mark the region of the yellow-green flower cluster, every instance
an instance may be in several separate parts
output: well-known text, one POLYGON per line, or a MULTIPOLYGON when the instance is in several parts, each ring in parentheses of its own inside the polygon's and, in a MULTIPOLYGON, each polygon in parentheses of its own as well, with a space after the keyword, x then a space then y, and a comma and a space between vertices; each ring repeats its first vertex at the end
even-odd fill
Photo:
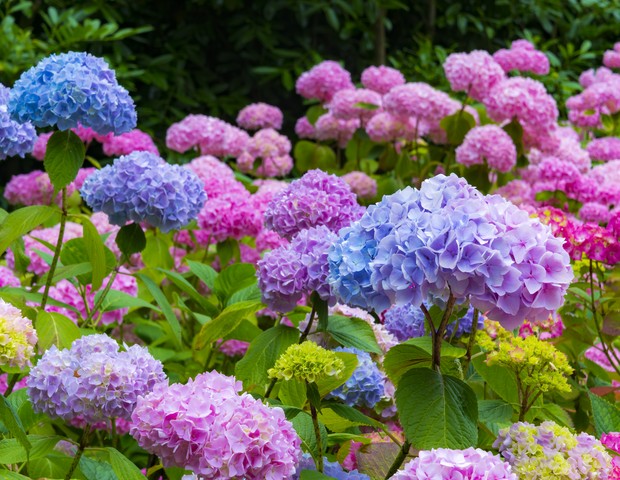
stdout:
POLYGON ((289 380, 294 379, 304 382, 311 383, 326 377, 337 375, 342 372, 345 366, 343 361, 333 352, 325 349, 313 342, 307 341, 300 344, 291 345, 278 359, 273 367, 268 372, 269 376, 273 378, 289 380))
POLYGON ((37 341, 37 336, 29 319, 23 317, 20 311, 12 305, 0 299, 0 367, 5 366, 24 368, 25 366, 30 365, 30 360, 34 353, 34 347, 37 341))
POLYGON ((506 461, 510 464, 520 480, 563 480, 602 479, 608 477, 603 474, 609 470, 611 460, 602 444, 594 437, 585 433, 573 434, 569 429, 558 425, 551 421, 547 421, 538 426, 523 422, 515 423, 511 427, 501 430, 493 446, 497 448, 506 461))
POLYGON ((506 367, 514 371, 524 387, 532 387, 543 392, 554 391, 569 392, 570 388, 566 377, 572 374, 573 370, 569 364, 567 357, 550 343, 540 340, 535 335, 524 338, 515 336, 498 325, 494 327, 494 339, 486 332, 482 331, 478 333, 477 339, 480 346, 488 352, 487 361, 489 365, 498 364, 506 367))

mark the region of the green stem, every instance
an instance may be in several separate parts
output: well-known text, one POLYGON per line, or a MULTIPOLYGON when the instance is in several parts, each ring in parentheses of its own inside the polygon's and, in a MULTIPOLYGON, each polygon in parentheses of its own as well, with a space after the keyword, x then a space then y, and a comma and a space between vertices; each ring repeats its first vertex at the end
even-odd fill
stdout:
POLYGON ((307 338, 311 330, 314 320, 316 313, 316 309, 313 303, 312 309, 308 323, 302 334, 298 343, 300 344, 304 342, 307 338))
POLYGON ((467 363, 468 368, 471 361, 473 348, 475 343, 475 339, 478 329, 479 309, 474 309, 473 315, 472 328, 470 335, 467 347, 467 356, 466 354, 467 363))
POLYGON ((20 375, 18 374, 12 374, 10 375, 9 376, 9 381, 6 389, 3 396, 7 397, 11 394, 18 380, 20 375))
POLYGON ((411 444, 408 440, 405 440, 399 452, 389 470, 385 478, 386 480, 393 476, 398 470, 404 461, 409 451, 411 444))
POLYGON ((273 378, 270 383, 267 389, 265 394, 265 398, 269 398, 270 395, 277 382, 277 378, 273 378))
POLYGON ((446 328, 453 310, 456 299, 450 291, 450 293, 442 319, 438 328, 433 337, 432 366, 437 372, 440 372, 441 352, 441 346, 446 328))
POLYGON ((48 299, 50 287, 52 283, 53 277, 59 258, 60 252, 62 248, 62 242, 64 235, 67 217, 66 204, 66 187, 62 189, 61 198, 61 215, 58 239, 55 247, 53 259, 47 277, 41 305, 41 309, 44 310, 48 299))
POLYGON ((86 321, 87 323, 92 321, 95 313, 98 311, 110 290, 115 279, 119 272, 119 265, 113 270, 111 275, 103 291, 98 300, 89 313, 86 321))
POLYGON ((84 429, 76 454, 65 478, 65 480, 71 480, 71 477, 78 465, 81 457, 87 445, 90 435, 91 427, 88 423, 84 429))
POLYGON ((323 449, 320 431, 318 420, 318 417, 316 409, 313 405, 310 405, 311 414, 313 423, 314 431, 316 439, 318 452, 319 452, 319 458, 317 461, 315 458, 317 470, 321 474, 323 471, 323 449))

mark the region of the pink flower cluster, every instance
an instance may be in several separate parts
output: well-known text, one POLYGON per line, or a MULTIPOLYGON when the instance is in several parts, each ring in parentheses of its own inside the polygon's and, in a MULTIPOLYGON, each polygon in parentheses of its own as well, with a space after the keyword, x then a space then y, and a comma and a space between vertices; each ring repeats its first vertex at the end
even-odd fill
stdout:
POLYGON ((253 137, 248 141, 245 151, 237 158, 237 167, 243 172, 251 172, 255 170, 256 174, 263 177, 273 177, 284 176, 289 173, 293 165, 293 161, 289 154, 291 147, 289 139, 272 128, 264 128, 255 133, 253 137), (255 165, 258 159, 260 164, 255 165))
POLYGON ((339 147, 344 148, 352 138, 355 132, 360 126, 360 121, 356 119, 351 119, 347 120, 338 118, 331 113, 327 113, 318 118, 314 127, 314 134, 312 138, 322 141, 334 140, 338 143, 339 147))
POLYGON ((369 89, 358 89, 352 88, 350 89, 343 89, 336 92, 327 106, 329 110, 335 118, 346 120, 359 120, 363 125, 380 110, 382 102, 382 96, 378 93, 369 89))
POLYGON ((469 53, 454 53, 448 56, 443 65, 444 71, 449 82, 452 90, 466 92, 468 96, 478 101, 483 101, 487 96, 493 87, 505 78, 506 76, 502 68, 487 51, 476 50, 469 53))
POLYGON ((533 321, 525 320, 523 324, 519 328, 519 335, 523 338, 530 336, 535 335, 542 340, 548 340, 560 337, 564 329, 564 325, 558 314, 550 314, 546 320, 538 321, 533 321))
POLYGON ((600 138, 597 138, 588 143, 587 150, 590 156, 594 160, 605 161, 616 160, 620 160, 620 138, 614 137, 604 137, 600 138))
POLYGON ((371 199, 377 195, 377 184, 376 180, 364 173, 359 171, 353 171, 346 174, 341 177, 351 188, 352 191, 361 199, 371 199))
POLYGON ((116 136, 112 132, 101 139, 104 154, 111 157, 127 155, 135 151, 147 151, 159 156, 159 152, 152 138, 146 133, 138 129, 134 129, 129 132, 116 136))
POLYGON ((507 73, 513 70, 521 72, 530 72, 539 75, 545 75, 549 73, 550 67, 549 60, 543 52, 537 50, 533 44, 526 40, 521 39, 513 42, 510 49, 501 49, 493 54, 493 58, 503 69, 507 73))
POLYGON ((363 71, 361 75, 361 84, 367 89, 372 90, 382 95, 386 94, 393 88, 405 83, 405 77, 400 71, 393 68, 381 65, 383 66, 370 66, 363 71))
POLYGON ((337 91, 348 88, 354 88, 350 73, 334 61, 323 61, 302 74, 297 80, 296 85, 296 90, 298 94, 307 99, 316 99, 323 103, 329 102, 337 91))
MULTIPOLYGON (((38 160, 43 161, 45 156, 48 142, 54 132, 40 133, 34 145, 32 153, 33 157, 38 160)), ((98 134, 93 130, 91 128, 78 125, 78 127, 71 129, 84 143, 88 145, 94 140, 101 141, 107 136, 98 134)))
POLYGON ((613 50, 609 50, 604 53, 603 62, 606 67, 611 68, 620 68, 620 41, 614 45, 613 50))
POLYGON ((18 277, 14 274, 12 269, 4 266, 0 266, 0 287, 20 287, 21 283, 18 277))
POLYGON ((248 394, 240 394, 241 382, 214 371, 200 374, 185 384, 158 384, 151 393, 139 398, 132 416, 131 434, 142 448, 159 456, 166 467, 177 466, 190 470, 201 478, 235 479, 242 478, 281 480, 289 479, 295 472, 301 454, 300 439, 280 408, 269 408, 248 394))
POLYGON ((508 172, 516 165, 517 157, 517 153, 515 145, 509 135, 502 129, 495 125, 486 125, 471 129, 466 135, 462 143, 456 150, 456 161, 466 166, 478 164, 482 164, 486 161, 489 168, 502 172, 508 172))
POLYGON ((247 130, 255 130, 269 128, 277 130, 281 129, 283 120, 283 113, 279 108, 265 103, 253 103, 243 108, 239 113, 236 119, 237 124, 241 127, 247 130))
POLYGON ((612 115, 620 111, 620 75, 614 74, 607 70, 599 69, 596 74, 592 74, 583 78, 587 85, 583 92, 569 98, 566 103, 568 111, 568 118, 575 125, 581 127, 593 127, 597 128, 602 126, 602 116, 607 115, 612 115))

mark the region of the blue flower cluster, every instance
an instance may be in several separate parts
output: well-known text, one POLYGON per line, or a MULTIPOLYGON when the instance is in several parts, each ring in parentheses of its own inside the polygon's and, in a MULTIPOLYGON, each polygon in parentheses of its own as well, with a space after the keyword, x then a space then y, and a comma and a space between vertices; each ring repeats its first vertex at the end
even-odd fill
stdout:
POLYGON ((56 126, 60 131, 75 128, 80 124, 85 127, 89 127, 99 134, 113 133, 117 135, 128 132, 136 127, 137 116, 134 104, 127 91, 117 83, 114 72, 103 59, 81 52, 70 52, 63 54, 49 56, 22 74, 11 91, 8 106, 13 119, 21 123, 29 121, 37 127, 56 126))
POLYGON ((160 228, 163 232, 181 228, 197 217, 207 198, 202 181, 190 170, 177 165, 170 165, 161 158, 149 152, 138 151, 116 159, 113 164, 109 165, 89 176, 84 183, 80 192, 85 202, 95 211, 102 211, 108 215, 110 223, 123 226, 127 221, 145 222, 152 226, 160 228))
MULTIPOLYGON (((333 462, 324 457, 323 462, 324 471, 323 472, 325 476, 338 480, 370 480, 369 476, 354 470, 348 472, 336 461, 333 462)), ((297 472, 301 472, 304 470, 309 470, 316 471, 316 466, 312 457, 308 454, 304 453, 300 460, 297 472)), ((297 473, 293 476, 293 480, 299 480, 301 474, 297 473)))
POLYGON ((384 394, 384 377, 371 357, 367 352, 354 348, 337 347, 334 351, 352 353, 356 354, 358 361, 358 365, 349 379, 342 385, 328 394, 327 398, 338 398, 350 407, 361 406, 372 408, 379 402, 384 394))
POLYGON ((404 304, 406 305, 392 307, 383 313, 385 328, 401 342, 413 338, 421 337, 425 335, 425 317, 419 306, 415 306, 411 304, 404 304))
POLYGON ((0 161, 12 156, 19 156, 23 158, 26 153, 30 153, 34 146, 37 137, 35 129, 29 122, 21 123, 12 120, 8 112, 9 89, 0 84, 0 161))

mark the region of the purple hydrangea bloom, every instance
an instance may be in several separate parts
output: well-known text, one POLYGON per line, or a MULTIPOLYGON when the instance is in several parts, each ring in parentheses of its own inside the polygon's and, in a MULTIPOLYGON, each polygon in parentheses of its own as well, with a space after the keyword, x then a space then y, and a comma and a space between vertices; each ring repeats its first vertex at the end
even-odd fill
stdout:
POLYGON ((457 299, 470 298, 472 304, 492 319, 500 321, 508 328, 514 328, 526 317, 530 319, 544 318, 562 305, 564 295, 573 276, 568 255, 562 247, 562 241, 553 237, 549 228, 499 196, 485 196, 454 174, 448 177, 440 175, 425 181, 419 191, 409 187, 383 198, 381 202, 370 207, 359 221, 340 231, 339 240, 329 252, 330 282, 334 294, 345 303, 382 311, 394 304, 399 305, 410 303, 418 306, 425 300, 433 304, 446 300, 451 292, 457 299))
POLYGON ((166 232, 183 227, 197 217, 207 198, 202 181, 190 170, 177 165, 169 165, 161 158, 149 152, 139 151, 118 158, 112 163, 88 177, 84 183, 80 192, 85 202, 95 211, 102 211, 108 215, 111 224, 123 226, 127 221, 145 222, 166 232))
POLYGON ((357 406, 361 406, 372 408, 379 402, 384 394, 384 376, 378 368, 376 364, 368 353, 355 348, 350 348, 338 347, 333 351, 353 353, 357 356, 358 364, 351 377, 342 385, 328 394, 328 398, 337 398, 343 401, 347 405, 352 407, 357 406))
POLYGON ((405 341, 412 338, 422 337, 426 334, 425 329, 425 317, 420 307, 409 304, 399 306, 394 306, 385 311, 383 315, 385 328, 400 341, 405 341))
POLYGON ((69 421, 80 415, 88 424, 116 417, 129 420, 139 396, 145 395, 153 389, 155 385, 166 380, 161 362, 153 358, 146 348, 135 345, 120 351, 116 341, 103 334, 85 336, 74 341, 70 349, 59 350, 55 345, 46 351, 38 363, 31 371, 27 380, 28 394, 36 412, 43 412, 53 418, 60 418, 69 421))
MULTIPOLYGON (((323 473, 327 476, 339 480, 371 480, 368 475, 358 472, 357 470, 347 471, 336 461, 332 462, 323 457, 323 473)), ((292 476, 293 480, 299 480, 301 471, 308 470, 316 471, 316 466, 312 457, 308 454, 304 453, 301 459, 297 471, 299 472, 292 476)))
POLYGON ((262 295, 263 302, 271 309, 282 312, 288 312, 294 308, 303 295, 316 291, 323 300, 330 300, 330 289, 326 279, 329 273, 327 252, 338 237, 325 226, 321 226, 300 231, 290 242, 266 253, 263 259, 258 262, 257 274, 262 295))
POLYGON ((69 52, 62 54, 49 56, 22 74, 11 90, 9 100, 9 111, 14 119, 22 123, 29 121, 37 127, 56 126, 60 131, 75 128, 80 124, 85 127, 89 127, 99 134, 115 133, 122 134, 136 128, 137 116, 134 104, 127 91, 117 83, 114 72, 103 59, 81 52, 69 52))
POLYGON ((331 231, 336 232, 362 216, 364 209, 357 203, 356 196, 348 185, 340 178, 317 169, 309 171, 299 179, 294 181, 285 189, 274 196, 265 213, 265 223, 268 228, 289 239, 302 230, 324 224, 331 231))
POLYGON ((35 129, 30 122, 19 123, 10 118, 7 105, 9 100, 9 92, 11 91, 0 83, 0 160, 13 156, 19 156, 23 158, 26 153, 32 152, 37 136, 35 129))
MULTIPOLYGON (((472 332, 474 312, 474 309, 471 305, 464 316, 454 322, 449 323, 446 329, 445 338, 449 339, 452 338, 459 338, 472 332)), ((477 330, 482 330, 484 327, 484 320, 483 316, 478 314, 477 330)))

